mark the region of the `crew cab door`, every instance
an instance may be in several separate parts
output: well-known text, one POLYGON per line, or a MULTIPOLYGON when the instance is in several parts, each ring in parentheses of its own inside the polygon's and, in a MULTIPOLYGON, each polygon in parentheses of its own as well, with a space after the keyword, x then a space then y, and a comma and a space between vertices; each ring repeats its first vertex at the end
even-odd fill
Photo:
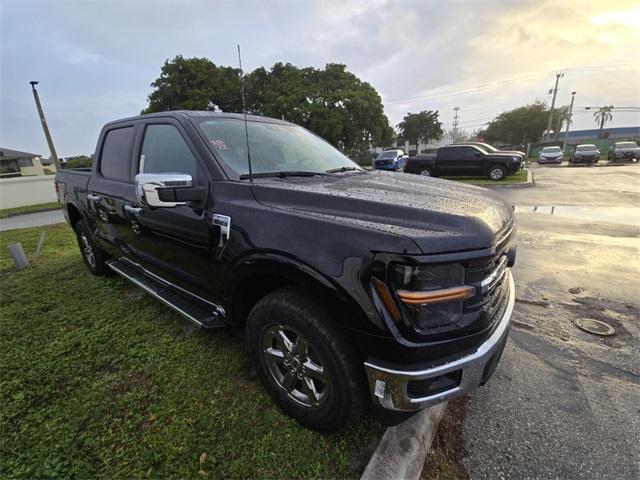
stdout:
POLYGON ((461 175, 475 176, 484 175, 486 164, 485 154, 476 147, 472 146, 463 146, 459 148, 459 155, 458 166, 457 168, 461 175))
POLYGON ((132 159, 133 146, 138 126, 134 123, 116 125, 108 128, 103 131, 98 145, 96 163, 87 187, 86 200, 90 223, 98 242, 107 252, 116 257, 126 254, 128 244, 131 238, 128 219, 124 207, 135 201, 135 194, 133 182, 132 159))
POLYGON ((200 201, 189 202, 185 205, 155 207, 142 202, 139 195, 128 209, 130 226, 134 238, 131 242, 131 251, 147 269, 189 288, 196 287, 210 292, 219 264, 216 254, 216 248, 219 244, 220 228, 215 226, 208 210, 210 183, 210 178, 197 152, 180 123, 171 119, 159 119, 142 124, 137 147, 137 174, 157 174, 161 175, 174 174, 191 176, 193 186, 191 192, 198 192, 200 201))
POLYGON ((436 163, 437 175, 442 176, 452 176, 460 174, 458 169, 459 165, 459 153, 460 147, 444 147, 437 150, 436 163))

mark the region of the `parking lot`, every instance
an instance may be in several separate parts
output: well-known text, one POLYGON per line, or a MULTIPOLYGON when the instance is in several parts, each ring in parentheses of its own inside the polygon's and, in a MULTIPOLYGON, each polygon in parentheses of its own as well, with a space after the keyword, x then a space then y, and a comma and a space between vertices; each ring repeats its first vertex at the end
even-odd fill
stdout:
POLYGON ((517 286, 517 301, 509 342, 497 371, 487 386, 472 394, 466 403, 466 415, 459 433, 441 432, 441 438, 451 444, 443 447, 458 451, 458 470, 474 478, 638 478, 640 423, 639 287, 640 269, 640 167, 631 165, 615 168, 564 168, 542 167, 535 169, 536 188, 498 190, 517 207, 519 250, 514 274, 517 286), (600 337, 579 330, 574 322, 580 319, 597 319, 616 329, 614 336, 600 337))

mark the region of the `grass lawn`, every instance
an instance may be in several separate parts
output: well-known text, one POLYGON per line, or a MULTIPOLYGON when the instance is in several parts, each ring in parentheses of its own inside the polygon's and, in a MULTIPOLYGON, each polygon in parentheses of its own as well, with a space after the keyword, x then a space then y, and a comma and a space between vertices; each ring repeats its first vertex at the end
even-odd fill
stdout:
POLYGON ((9 216, 20 214, 31 213, 46 210, 52 209, 61 208, 59 202, 47 202, 49 203, 44 203, 32 205, 10 208, 4 209, 0 209, 0 218, 5 218, 9 216))
POLYGON ((367 416, 339 435, 323 436, 304 429, 274 406, 249 366, 242 333, 221 331, 206 334, 187 325, 168 309, 118 277, 97 278, 90 275, 83 264, 70 228, 66 225, 0 232, 0 478, 258 478, 359 477, 383 429, 367 416), (7 243, 20 241, 31 256, 41 229, 47 230, 47 240, 43 252, 26 271, 15 271, 7 254, 7 243))
POLYGON ((485 177, 441 177, 447 179, 459 181, 465 183, 476 185, 496 185, 511 184, 526 183, 528 174, 526 170, 521 170, 516 173, 512 175, 508 176, 503 180, 497 181, 489 179, 485 177))

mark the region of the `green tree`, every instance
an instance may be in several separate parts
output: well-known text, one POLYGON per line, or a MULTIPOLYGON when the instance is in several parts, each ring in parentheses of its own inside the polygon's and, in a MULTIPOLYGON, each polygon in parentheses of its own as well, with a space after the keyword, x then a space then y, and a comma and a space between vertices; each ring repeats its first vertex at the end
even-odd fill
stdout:
MULTIPOLYGON (((305 127, 322 137, 351 156, 361 156, 371 144, 384 144, 390 142, 394 133, 384 112, 380 96, 372 86, 348 71, 343 64, 327 64, 324 69, 302 68, 278 62, 268 70, 261 67, 245 76, 246 103, 248 112, 287 120, 305 127)), ((177 109, 204 110, 218 108, 223 111, 234 112, 242 111, 239 70, 228 67, 217 66, 205 58, 186 59, 178 55, 173 60, 165 62, 159 78, 151 84, 154 90, 149 96, 149 106, 144 113, 177 109)))
POLYGON ((541 138, 547 124, 549 113, 545 103, 540 101, 527 105, 500 114, 490 121, 485 129, 477 134, 488 142, 501 142, 509 144, 527 143, 537 141, 541 138))
POLYGON ((92 166, 92 156, 82 155, 78 155, 76 156, 66 157, 64 162, 60 166, 65 169, 68 168, 84 168, 92 166))
POLYGON ((555 132, 555 138, 558 142, 562 131, 564 126, 571 123, 571 116, 569 113, 569 106, 565 105, 557 108, 554 110, 555 132))
POLYGON ((148 113, 179 109, 196 110, 213 110, 218 108, 224 111, 238 112, 242 110, 239 70, 229 67, 216 66, 213 62, 205 58, 185 58, 179 55, 171 60, 166 60, 161 70, 161 75, 150 85, 155 89, 148 97, 149 106, 142 113, 148 113))
POLYGON ((599 108, 594 114, 594 118, 597 124, 599 124, 599 138, 602 138, 603 134, 603 129, 605 124, 613 119, 613 116, 611 112, 615 106, 611 105, 609 106, 604 106, 599 108))
POLYGON ((417 145, 419 143, 428 143, 432 140, 437 140, 443 136, 442 123, 438 120, 439 112, 437 111, 426 110, 418 113, 408 113, 404 116, 403 121, 398 124, 399 136, 404 139, 409 140, 409 142, 417 145))

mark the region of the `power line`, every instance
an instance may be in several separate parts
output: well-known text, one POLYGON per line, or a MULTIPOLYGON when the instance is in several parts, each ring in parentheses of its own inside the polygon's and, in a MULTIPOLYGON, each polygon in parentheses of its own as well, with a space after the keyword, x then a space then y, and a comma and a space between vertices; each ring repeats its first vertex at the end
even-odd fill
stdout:
MULTIPOLYGON (((385 104, 394 103, 400 103, 412 100, 434 98, 438 98, 475 92, 478 90, 506 84, 546 76, 553 71, 547 71, 521 77, 484 83, 457 90, 451 90, 429 94, 420 95, 397 99, 392 99, 384 101, 385 104)), ((612 64, 607 64, 566 68, 565 71, 575 71, 586 70, 603 69, 640 64, 635 61, 630 63, 612 64)))

